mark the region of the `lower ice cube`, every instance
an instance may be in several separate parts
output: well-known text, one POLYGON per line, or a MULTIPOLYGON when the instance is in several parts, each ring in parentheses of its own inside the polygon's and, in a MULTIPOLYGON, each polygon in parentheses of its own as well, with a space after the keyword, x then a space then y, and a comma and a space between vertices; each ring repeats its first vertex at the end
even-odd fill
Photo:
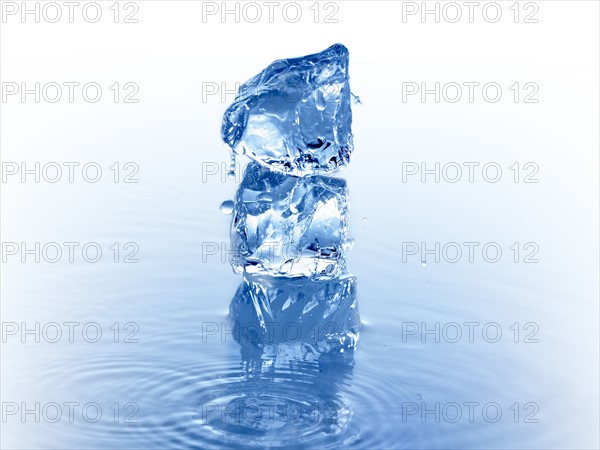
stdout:
POLYGON ((252 161, 248 166, 235 198, 231 234, 233 251, 230 260, 235 271, 276 276, 322 278, 332 278, 343 273, 346 267, 346 254, 352 244, 348 237, 349 204, 346 180, 321 176, 298 177, 272 171, 252 161))
POLYGON ((261 346, 293 342, 301 342, 313 346, 318 352, 325 352, 347 348, 352 350, 356 343, 361 322, 356 297, 356 276, 346 274, 332 280, 318 280, 303 278, 288 278, 245 274, 243 281, 239 287, 230 305, 230 317, 233 323, 234 337, 239 342, 261 346))

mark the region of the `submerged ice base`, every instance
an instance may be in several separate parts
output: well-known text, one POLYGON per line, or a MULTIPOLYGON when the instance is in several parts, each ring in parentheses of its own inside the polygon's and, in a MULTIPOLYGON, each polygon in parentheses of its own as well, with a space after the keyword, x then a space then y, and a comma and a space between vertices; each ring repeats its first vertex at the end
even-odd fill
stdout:
POLYGON ((334 280, 320 280, 281 278, 265 276, 254 276, 246 274, 230 305, 230 317, 234 325, 234 336, 240 342, 261 346, 289 342, 303 342, 322 352, 355 347, 361 322, 356 297, 356 276, 344 275, 334 280))
POLYGON ((322 52, 298 58, 277 60, 249 81, 239 87, 237 98, 224 114, 221 133, 224 141, 235 153, 244 154, 263 165, 282 172, 300 175, 319 173, 331 174, 348 164, 353 147, 351 127, 352 117, 348 68, 349 52, 342 44, 336 44, 322 52))

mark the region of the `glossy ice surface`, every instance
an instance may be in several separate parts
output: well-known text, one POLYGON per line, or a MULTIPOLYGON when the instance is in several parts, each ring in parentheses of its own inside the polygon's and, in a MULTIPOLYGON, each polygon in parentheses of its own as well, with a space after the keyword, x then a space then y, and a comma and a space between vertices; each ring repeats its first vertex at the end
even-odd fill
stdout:
POLYGON ((348 69, 349 51, 341 44, 335 44, 322 52, 298 58, 277 60, 240 87, 236 99, 224 114, 222 126, 222 138, 236 153, 245 154, 260 163, 273 169, 299 175, 316 173, 330 174, 348 164, 353 147, 351 127, 352 117, 348 69))
POLYGON ((346 249, 350 246, 347 235, 349 212, 348 192, 345 180, 321 176, 297 177, 274 172, 255 163, 251 163, 247 168, 235 198, 231 232, 232 248, 231 263, 237 272, 259 273, 283 276, 329 278, 340 274, 345 268, 346 249))
POLYGON ((236 340, 243 344, 252 344, 260 346, 290 342, 300 342, 313 353, 337 351, 343 348, 354 348, 360 324, 360 319, 356 297, 356 277, 348 275, 332 280, 313 280, 302 278, 291 278, 245 275, 230 305, 230 313, 234 327, 236 340))

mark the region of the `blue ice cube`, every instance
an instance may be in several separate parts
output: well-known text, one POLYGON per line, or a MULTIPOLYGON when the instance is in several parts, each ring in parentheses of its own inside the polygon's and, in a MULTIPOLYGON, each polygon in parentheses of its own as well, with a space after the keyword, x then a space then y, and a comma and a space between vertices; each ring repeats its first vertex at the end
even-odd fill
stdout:
POLYGON ((235 101, 225 112, 222 125, 222 137, 235 153, 244 154, 260 163, 273 169, 297 175, 317 174, 331 174, 348 163, 353 148, 351 127, 352 117, 348 68, 349 54, 347 48, 341 44, 335 44, 322 52, 298 58, 278 60, 240 87, 235 101))
POLYGON ((248 166, 235 197, 231 231, 232 253, 230 260, 236 272, 260 273, 278 276, 324 278, 331 278, 343 272, 346 266, 346 254, 350 247, 348 236, 349 207, 348 192, 345 180, 321 176, 298 177, 274 172, 252 161, 248 166))
POLYGON ((344 348, 353 348, 357 341, 359 328, 361 324, 356 295, 357 291, 356 277, 346 274, 331 280, 314 280, 303 278, 287 278, 264 276, 255 276, 246 274, 230 305, 230 317, 234 325, 234 336, 238 341, 255 345, 279 344, 285 342, 302 342, 316 346, 321 351, 329 351, 333 347, 344 348))

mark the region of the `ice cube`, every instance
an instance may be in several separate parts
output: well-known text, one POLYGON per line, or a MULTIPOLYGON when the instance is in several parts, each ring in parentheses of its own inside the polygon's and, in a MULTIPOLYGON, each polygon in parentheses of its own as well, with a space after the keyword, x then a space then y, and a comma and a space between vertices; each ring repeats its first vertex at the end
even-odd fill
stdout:
POLYGON ((297 175, 305 175, 317 173, 331 174, 348 163, 353 148, 351 127, 352 117, 348 70, 349 52, 343 44, 335 44, 322 52, 298 58, 277 60, 239 88, 235 101, 225 112, 222 125, 222 138, 235 153, 244 154, 260 163, 273 169, 297 175))
POLYGON ((302 342, 315 346, 320 352, 329 351, 333 348, 354 348, 357 340, 360 326, 360 318, 356 296, 357 288, 356 277, 348 274, 332 280, 315 280, 303 278, 288 278, 265 276, 258 276, 246 274, 230 305, 230 317, 233 323, 234 336, 240 342, 251 343, 258 346, 288 342, 302 342))
POLYGON ((343 272, 346 266, 346 254, 351 246, 348 237, 349 206, 348 193, 345 180, 321 176, 298 177, 274 172, 253 162, 248 165, 235 197, 231 229, 232 252, 230 259, 235 272, 261 273, 278 276, 324 278, 332 278, 343 272))

